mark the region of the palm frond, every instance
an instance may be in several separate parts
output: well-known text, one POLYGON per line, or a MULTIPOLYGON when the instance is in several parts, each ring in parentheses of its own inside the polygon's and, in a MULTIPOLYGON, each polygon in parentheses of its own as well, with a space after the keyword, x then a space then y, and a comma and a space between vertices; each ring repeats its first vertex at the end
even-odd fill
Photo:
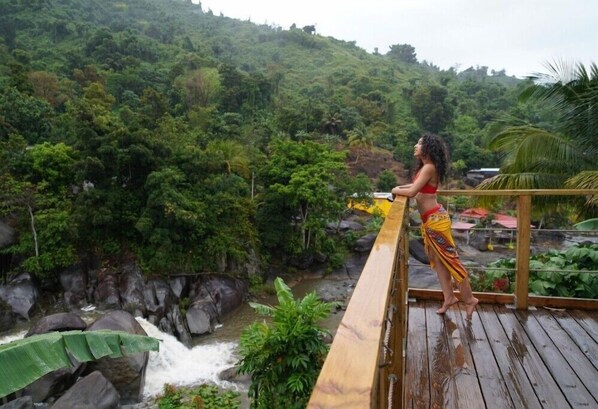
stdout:
POLYGON ((563 175, 543 173, 514 173, 510 174, 500 174, 481 182, 476 188, 479 190, 504 190, 527 189, 553 189, 562 188, 566 179, 563 175))
MULTIPOLYGON (((536 170, 547 164, 556 165, 562 172, 569 168, 569 173, 574 173, 581 165, 590 166, 589 162, 584 161, 584 154, 578 150, 576 146, 567 139, 560 135, 530 126, 518 126, 507 128, 495 135, 490 144, 490 148, 504 153, 504 168, 509 167, 508 173, 526 172, 536 170)), ((545 171, 550 172, 550 167, 545 171)))
MULTIPOLYGON (((566 186, 575 189, 598 189, 598 171, 584 171, 570 178, 565 182, 566 186)), ((598 206, 598 195, 591 195, 587 197, 586 204, 589 206, 598 206)))
MULTIPOLYGON (((479 190, 517 190, 540 189, 557 189, 563 187, 566 177, 559 174, 535 173, 514 173, 510 174, 500 174, 485 180, 475 188, 479 190)), ((534 211, 542 212, 547 209, 552 208, 564 202, 567 197, 559 196, 534 196, 533 201, 534 211)), ((497 196, 482 196, 475 200, 477 206, 488 207, 500 203, 505 199, 497 196)))
POLYGON ((522 92, 520 98, 523 102, 532 99, 542 103, 546 107, 553 110, 558 117, 558 121, 561 125, 560 131, 574 138, 583 149, 592 149, 595 154, 598 143, 598 67, 595 63, 591 63, 588 70, 581 62, 575 65, 564 61, 558 61, 547 64, 548 74, 536 74, 530 78, 535 83, 522 92))
POLYGON ((47 374, 58 369, 72 366, 71 357, 79 362, 86 362, 104 357, 120 357, 124 354, 131 354, 148 351, 159 351, 159 341, 151 337, 131 334, 119 331, 99 330, 97 331, 76 331, 54 332, 37 335, 0 345, 0 398, 21 389, 47 374))
POLYGON ((574 226, 577 230, 592 231, 597 231, 598 229, 598 218, 591 218, 593 219, 588 219, 581 222, 575 224, 574 226))

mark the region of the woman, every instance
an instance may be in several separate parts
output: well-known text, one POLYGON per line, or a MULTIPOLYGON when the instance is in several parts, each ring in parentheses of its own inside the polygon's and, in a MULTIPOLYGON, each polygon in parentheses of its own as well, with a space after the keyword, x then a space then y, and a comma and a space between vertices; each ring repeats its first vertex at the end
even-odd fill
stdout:
POLYGON ((439 184, 445 180, 448 170, 448 154, 446 146, 438 136, 431 134, 424 134, 414 147, 414 155, 417 159, 417 171, 413 183, 396 187, 392 189, 393 198, 397 195, 416 199, 417 207, 422 219, 421 229, 424 240, 424 244, 430 260, 430 265, 437 272, 444 298, 443 306, 435 312, 443 315, 450 307, 458 302, 452 288, 451 277, 457 280, 462 300, 466 305, 466 319, 470 320, 479 300, 473 296, 466 269, 460 261, 451 233, 451 220, 446 210, 437 202, 436 193, 439 184))

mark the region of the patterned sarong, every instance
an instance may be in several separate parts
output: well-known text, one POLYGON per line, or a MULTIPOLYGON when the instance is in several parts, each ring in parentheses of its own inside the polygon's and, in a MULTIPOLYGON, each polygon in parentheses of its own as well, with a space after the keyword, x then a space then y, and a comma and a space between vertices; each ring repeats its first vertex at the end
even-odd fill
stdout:
MULTIPOLYGON (((451 232, 451 221, 448 213, 441 205, 432 212, 428 212, 422 216, 422 221, 421 230, 426 251, 429 255, 432 248, 438 255, 442 263, 454 278, 459 283, 468 276, 467 271, 460 261, 454 241, 451 232)), ((432 268, 436 267, 434 263, 430 258, 430 264, 432 268)))

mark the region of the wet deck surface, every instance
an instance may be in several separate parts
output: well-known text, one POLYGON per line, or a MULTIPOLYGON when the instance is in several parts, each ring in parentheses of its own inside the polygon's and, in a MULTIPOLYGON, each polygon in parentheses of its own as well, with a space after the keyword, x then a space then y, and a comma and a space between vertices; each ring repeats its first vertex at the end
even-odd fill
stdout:
POLYGON ((405 394, 408 408, 555 408, 598 408, 598 311, 567 310, 561 311, 543 309, 519 311, 500 305, 480 304, 471 323, 465 320, 464 305, 453 306, 444 317, 434 313, 441 303, 434 301, 409 302, 408 335, 406 361, 405 394))

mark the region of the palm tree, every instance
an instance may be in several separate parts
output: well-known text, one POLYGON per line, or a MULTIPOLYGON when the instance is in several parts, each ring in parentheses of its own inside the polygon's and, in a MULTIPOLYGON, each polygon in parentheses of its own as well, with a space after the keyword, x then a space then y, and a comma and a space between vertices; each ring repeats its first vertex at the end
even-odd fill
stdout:
POLYGON ((339 112, 335 112, 333 113, 329 113, 325 120, 324 125, 325 131, 332 135, 335 135, 340 132, 343 123, 342 118, 339 112))
POLYGON ((235 173, 243 177, 248 178, 250 173, 249 164, 249 158, 247 148, 237 142, 229 140, 218 140, 209 143, 206 148, 206 152, 212 156, 215 160, 220 161, 225 168, 228 174, 235 173))
MULTIPOLYGON (((490 148, 504 152, 504 158, 500 174, 482 183, 479 189, 516 189, 561 188, 565 186, 577 189, 598 189, 598 168, 596 164, 598 149, 598 66, 593 62, 588 69, 582 63, 572 67, 565 63, 547 65, 549 74, 539 74, 530 78, 535 82, 520 95, 523 100, 532 99, 544 104, 554 112, 558 125, 556 131, 550 131, 531 126, 513 126, 505 129, 497 134, 490 143, 490 148)), ((598 199, 592 196, 586 203, 586 211, 595 212, 598 199)))
POLYGON ((368 151, 372 148, 373 144, 373 136, 368 130, 363 127, 357 127, 347 132, 348 140, 348 144, 350 148, 355 148, 356 152, 356 157, 355 162, 356 164, 359 160, 360 153, 368 151))

